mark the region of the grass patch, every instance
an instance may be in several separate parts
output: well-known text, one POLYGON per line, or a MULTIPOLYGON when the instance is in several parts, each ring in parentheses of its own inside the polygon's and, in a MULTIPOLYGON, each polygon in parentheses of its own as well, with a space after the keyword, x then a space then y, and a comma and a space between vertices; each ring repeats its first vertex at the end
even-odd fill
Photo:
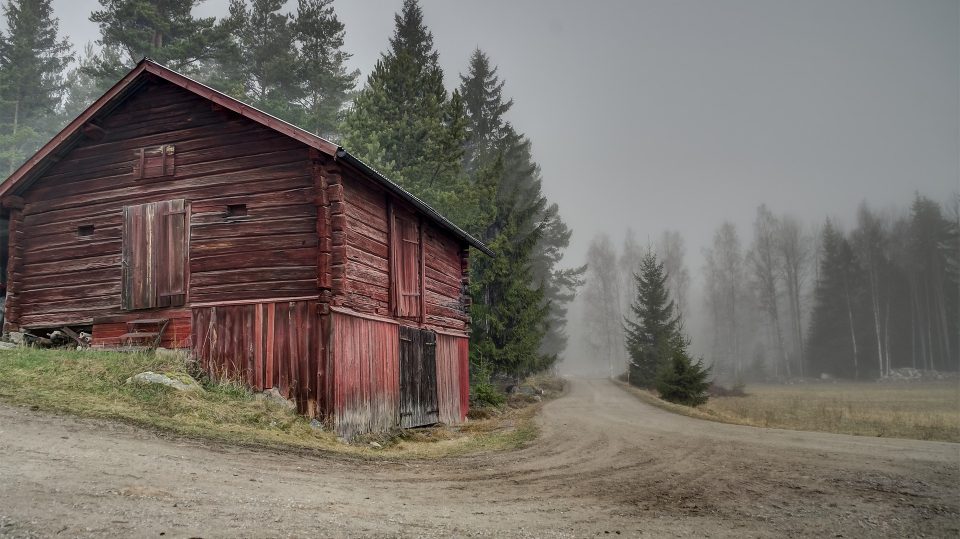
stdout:
POLYGON ((204 383, 204 391, 184 392, 157 385, 125 384, 126 379, 139 372, 150 371, 174 375, 187 372, 186 363, 181 356, 97 351, 44 350, 29 348, 0 351, 0 400, 41 410, 67 413, 89 418, 116 420, 177 434, 237 444, 343 453, 364 457, 439 457, 473 452, 512 449, 523 445, 536 437, 532 409, 527 417, 505 415, 456 427, 439 427, 398 431, 378 449, 366 443, 345 444, 339 441, 333 432, 312 428, 308 419, 267 399, 258 398, 243 385, 230 383, 204 383), (489 428, 484 428, 484 421, 491 421, 489 428))
POLYGON ((671 411, 698 418, 743 425, 883 437, 960 442, 960 385, 955 380, 938 382, 804 384, 800 385, 755 385, 746 387, 746 396, 712 397, 705 405, 693 408, 666 403, 651 392, 633 388, 628 389, 646 402, 671 411))

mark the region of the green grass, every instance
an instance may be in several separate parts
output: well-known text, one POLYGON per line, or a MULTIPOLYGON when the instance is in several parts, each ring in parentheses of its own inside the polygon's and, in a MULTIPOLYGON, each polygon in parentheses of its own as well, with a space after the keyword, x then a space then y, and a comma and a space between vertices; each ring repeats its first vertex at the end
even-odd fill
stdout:
POLYGON ((665 403, 651 392, 633 388, 629 389, 647 402, 689 416, 734 424, 870 436, 960 442, 960 385, 955 380, 939 382, 862 383, 820 383, 789 385, 755 385, 746 387, 746 397, 713 397, 703 406, 692 408, 665 403))
POLYGON ((282 406, 256 396, 240 384, 205 382, 204 391, 184 392, 157 385, 125 384, 127 378, 140 372, 185 373, 187 364, 180 356, 92 351, 41 350, 30 348, 0 351, 0 400, 41 410, 65 413, 91 418, 115 420, 181 435, 237 444, 343 453, 364 457, 436 457, 473 452, 510 449, 524 445, 537 436, 532 417, 507 414, 485 426, 484 421, 468 423, 462 427, 441 427, 396 432, 386 438, 382 449, 374 449, 366 444, 346 444, 338 441, 334 433, 311 428, 309 420, 282 406))

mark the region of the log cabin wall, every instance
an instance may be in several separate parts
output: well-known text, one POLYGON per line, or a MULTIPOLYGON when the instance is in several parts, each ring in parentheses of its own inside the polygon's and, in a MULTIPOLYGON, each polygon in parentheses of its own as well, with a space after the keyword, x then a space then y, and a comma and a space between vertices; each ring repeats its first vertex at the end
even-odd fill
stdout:
POLYGON ((93 324, 95 343, 116 345, 131 323, 169 321, 162 346, 191 348, 206 370, 217 377, 239 379, 256 389, 276 388, 308 415, 323 414, 343 432, 377 431, 397 425, 404 389, 401 365, 413 359, 418 374, 406 385, 418 387, 425 414, 446 422, 461 422, 467 409, 469 302, 465 290, 468 267, 466 241, 416 210, 413 203, 384 188, 370 171, 361 172, 338 152, 280 132, 243 117, 249 112, 220 101, 220 105, 149 73, 146 83, 115 109, 83 127, 84 138, 60 155, 54 164, 3 197, 11 243, 6 273, 9 285, 6 330, 93 324), (403 353, 401 341, 420 343, 403 353), (401 333, 419 336, 404 340, 401 333))
POLYGON ((342 172, 343 214, 343 255, 333 257, 333 265, 342 264, 344 287, 334 296, 333 303, 359 312, 399 318, 411 324, 417 324, 444 330, 467 331, 469 322, 469 300, 466 295, 467 249, 451 236, 415 213, 402 202, 365 179, 346 170, 342 172), (402 272, 392 263, 391 258, 399 258, 399 248, 391 248, 391 242, 399 243, 405 239, 399 237, 402 231, 390 222, 401 217, 416 222, 420 253, 419 270, 422 274, 423 315, 399 316, 395 307, 396 299, 391 297, 398 280, 393 274, 402 272))
POLYGON ((189 220, 189 304, 231 300, 313 296, 317 295, 317 194, 307 148, 300 142, 243 118, 181 88, 158 80, 149 83, 105 118, 95 136, 82 141, 23 192, 24 208, 14 213, 17 252, 8 271, 16 288, 9 322, 26 328, 91 323, 94 319, 125 314, 121 307, 121 254, 124 206, 179 199, 187 200, 189 220), (170 159, 161 165, 151 153, 169 145, 170 159))
POLYGON ((379 187, 345 168, 324 171, 330 207, 332 298, 331 330, 324 332, 329 353, 325 360, 329 398, 325 414, 333 419, 333 426, 340 435, 348 437, 404 424, 402 397, 405 393, 401 335, 406 328, 419 327, 435 331, 435 375, 423 379, 435 396, 435 404, 415 411, 433 415, 433 420, 455 425, 464 421, 469 404, 468 312, 470 303, 466 295, 468 268, 466 247, 379 187), (403 298, 396 287, 403 281, 419 281, 417 298, 408 297, 402 308, 396 306, 403 298), (404 266, 403 247, 416 254, 417 260, 404 266))

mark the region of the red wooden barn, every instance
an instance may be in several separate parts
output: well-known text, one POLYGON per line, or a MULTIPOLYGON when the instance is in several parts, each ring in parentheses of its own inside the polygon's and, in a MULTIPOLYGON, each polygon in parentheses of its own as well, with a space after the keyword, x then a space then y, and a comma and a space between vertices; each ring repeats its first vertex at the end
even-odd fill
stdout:
POLYGON ((416 198, 336 145, 145 59, 0 185, 0 204, 9 229, 5 331, 91 327, 94 345, 154 344, 189 349, 211 376, 243 380, 257 390, 273 388, 296 402, 301 413, 324 418, 344 435, 464 419, 468 403, 468 247, 491 254, 485 246, 416 198))

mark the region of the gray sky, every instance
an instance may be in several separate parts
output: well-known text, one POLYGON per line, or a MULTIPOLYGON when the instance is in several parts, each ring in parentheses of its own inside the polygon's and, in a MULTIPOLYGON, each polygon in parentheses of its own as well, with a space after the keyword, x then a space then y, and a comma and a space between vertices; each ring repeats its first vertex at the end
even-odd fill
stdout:
MULTIPOLYGON (((460 1, 422 0, 426 21, 433 33, 450 88, 456 84, 472 50, 478 46, 490 55, 516 104, 509 119, 532 139, 548 196, 557 203, 575 233, 567 261, 581 264, 590 237, 605 229, 619 242, 626 226, 654 240, 664 228, 678 229, 685 236, 691 273, 698 277, 702 250, 722 220, 733 220, 747 242, 756 206, 764 201, 776 212, 790 212, 810 223, 831 215, 848 223, 862 199, 879 208, 907 205, 916 190, 943 202, 960 188, 960 3, 956 0, 812 0, 793 2, 771 0, 553 1, 460 1)), ((366 75, 387 43, 401 0, 338 0, 334 5, 346 28, 346 49, 354 55, 351 63, 366 75)), ((96 26, 87 20, 96 0, 53 0, 62 29, 79 46, 98 37, 96 26)), ((207 15, 225 14, 227 0, 208 0, 198 12, 207 15)))

